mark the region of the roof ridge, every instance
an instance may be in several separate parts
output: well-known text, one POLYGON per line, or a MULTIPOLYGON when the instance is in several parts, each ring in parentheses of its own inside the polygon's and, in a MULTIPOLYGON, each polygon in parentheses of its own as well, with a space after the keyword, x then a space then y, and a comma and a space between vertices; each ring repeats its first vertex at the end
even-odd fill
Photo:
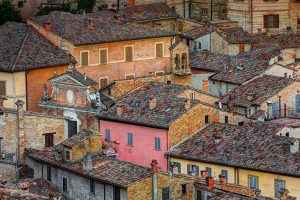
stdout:
POLYGON ((30 32, 31 32, 31 28, 26 25, 28 29, 23 41, 21 47, 17 56, 12 67, 12 68, 11 72, 12 70, 13 72, 16 66, 16 64, 21 55, 22 51, 24 47, 25 43, 26 42, 30 32))

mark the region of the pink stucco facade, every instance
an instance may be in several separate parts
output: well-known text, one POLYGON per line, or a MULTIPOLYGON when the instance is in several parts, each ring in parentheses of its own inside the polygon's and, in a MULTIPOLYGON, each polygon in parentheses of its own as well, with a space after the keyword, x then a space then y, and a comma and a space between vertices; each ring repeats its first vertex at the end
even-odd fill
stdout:
POLYGON ((119 141, 118 149, 118 153, 117 157, 118 159, 150 167, 151 160, 155 159, 159 162, 159 167, 163 170, 167 170, 167 160, 164 156, 168 149, 168 131, 164 129, 159 129, 140 126, 108 121, 100 120, 100 131, 103 135, 103 140, 105 140, 105 129, 110 129, 110 136, 112 141, 119 141), (155 149, 155 137, 159 137, 161 149, 159 151, 155 149), (128 146, 128 133, 132 133, 133 137, 133 146, 128 146))

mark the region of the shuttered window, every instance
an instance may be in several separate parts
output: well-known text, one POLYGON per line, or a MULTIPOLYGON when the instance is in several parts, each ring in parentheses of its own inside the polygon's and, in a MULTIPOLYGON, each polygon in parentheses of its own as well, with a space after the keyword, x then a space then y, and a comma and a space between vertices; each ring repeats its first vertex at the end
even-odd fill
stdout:
POLYGON ((259 186, 258 181, 258 177, 256 176, 249 175, 248 178, 248 187, 257 188, 258 190, 259 186))
POLYGON ((162 43, 158 43, 157 45, 156 43, 156 57, 159 58, 163 57, 163 44, 162 43))
POLYGON ((108 78, 100 78, 99 85, 100 83, 100 89, 101 89, 107 86, 108 84, 108 78))
POLYGON ((48 133, 44 135, 45 137, 45 147, 52 147, 54 144, 54 133, 48 133))
POLYGON ((212 176, 212 169, 210 167, 206 167, 207 173, 208 171, 208 176, 212 176))
POLYGON ((155 150, 160 150, 161 148, 160 142, 160 138, 156 137, 155 138, 155 150))
POLYGON ((279 28, 279 15, 264 15, 264 28, 279 28))
POLYGON ((81 66, 88 66, 89 64, 89 52, 81 52, 81 66))
POLYGON ((107 59, 108 57, 108 53, 107 49, 101 49, 100 52, 100 64, 107 64, 108 63, 108 59, 107 59))
POLYGON ((106 141, 110 141, 111 140, 110 129, 105 129, 105 139, 106 141))
POLYGON ((133 47, 132 46, 129 46, 125 47, 125 61, 131 62, 132 60, 133 62, 133 47))
POLYGON ((128 139, 127 137, 128 141, 128 146, 133 146, 133 134, 132 133, 128 133, 128 139))
POLYGON ((0 95, 6 95, 6 82, 4 81, 0 81, 0 95))

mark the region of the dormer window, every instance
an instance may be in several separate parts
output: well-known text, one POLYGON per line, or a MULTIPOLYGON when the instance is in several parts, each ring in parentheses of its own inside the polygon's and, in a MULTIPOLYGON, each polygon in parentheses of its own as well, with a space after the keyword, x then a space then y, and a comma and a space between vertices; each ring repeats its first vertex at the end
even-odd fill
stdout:
POLYGON ((65 160, 69 161, 71 158, 71 154, 70 150, 66 149, 65 150, 65 160))

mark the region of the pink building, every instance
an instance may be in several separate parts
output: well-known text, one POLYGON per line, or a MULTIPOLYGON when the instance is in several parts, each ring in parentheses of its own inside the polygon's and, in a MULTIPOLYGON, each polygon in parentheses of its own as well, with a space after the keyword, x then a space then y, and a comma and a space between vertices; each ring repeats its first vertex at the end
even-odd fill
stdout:
POLYGON ((182 86, 164 83, 154 83, 154 82, 142 86, 130 92, 119 100, 116 105, 102 112, 98 116, 100 123, 100 131, 103 135, 104 143, 111 154, 114 150, 118 159, 135 163, 141 165, 148 166, 154 158, 159 162, 159 167, 163 170, 168 170, 168 162, 164 154, 173 146, 199 129, 215 119, 219 119, 215 115, 216 111, 215 107, 202 104, 199 100, 193 99, 198 96, 197 91, 193 90, 186 86, 182 86))

